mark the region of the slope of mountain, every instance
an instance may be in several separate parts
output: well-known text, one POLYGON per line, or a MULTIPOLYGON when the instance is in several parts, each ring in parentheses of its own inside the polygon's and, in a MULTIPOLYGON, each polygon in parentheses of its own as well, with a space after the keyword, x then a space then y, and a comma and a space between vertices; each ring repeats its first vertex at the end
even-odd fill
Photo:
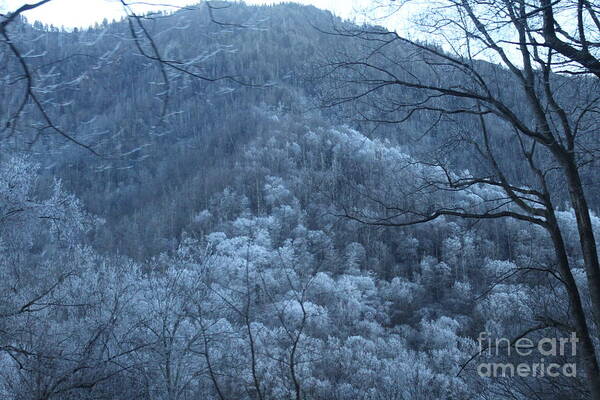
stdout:
MULTIPOLYGON (((45 101, 56 124, 80 141, 93 147, 102 157, 93 157, 85 150, 61 141, 46 128, 35 146, 50 174, 61 176, 68 188, 80 196, 90 211, 107 219, 106 229, 98 234, 98 246, 108 251, 117 250, 143 260, 162 251, 174 249, 194 210, 204 207, 212 196, 231 184, 231 171, 244 147, 257 138, 268 134, 272 123, 263 119, 264 112, 274 110, 326 126, 343 123, 404 146, 413 154, 433 152, 440 147, 446 148, 444 136, 454 129, 449 122, 435 127, 431 134, 417 141, 422 132, 429 130, 435 116, 423 113, 401 127, 364 123, 354 118, 360 111, 356 105, 317 112, 321 97, 334 87, 323 75, 328 69, 322 66, 342 55, 360 55, 363 50, 360 43, 352 39, 325 34, 346 23, 319 9, 291 4, 256 7, 233 4, 215 11, 214 18, 227 24, 213 23, 204 7, 156 17, 148 21, 145 27, 164 60, 175 60, 175 68, 166 67, 141 56, 138 52, 152 53, 152 44, 136 29, 141 47, 137 49, 126 21, 107 24, 86 31, 64 32, 52 29, 40 36, 41 26, 22 25, 21 45, 27 54, 52 54, 51 60, 63 60, 58 63, 31 59, 45 73, 40 85, 52 88, 45 101), (48 148, 57 149, 58 157, 46 154, 48 148)), ((512 173, 525 183, 532 178, 523 175, 518 160, 512 156, 519 144, 506 141, 499 133, 497 146, 512 173)), ((37 131, 25 119, 21 134, 12 137, 18 147, 28 147, 37 131)), ((462 156, 464 149, 456 148, 445 156, 455 160, 455 168, 477 168, 471 160, 462 156)), ((453 123, 469 127, 470 122, 459 119, 453 123)), ((505 127, 491 127, 501 132, 505 127)))

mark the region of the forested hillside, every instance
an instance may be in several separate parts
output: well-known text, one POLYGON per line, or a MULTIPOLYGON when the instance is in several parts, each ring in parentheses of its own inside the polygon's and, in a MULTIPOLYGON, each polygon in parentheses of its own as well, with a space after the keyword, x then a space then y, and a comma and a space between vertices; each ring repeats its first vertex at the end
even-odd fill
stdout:
MULTIPOLYGON (((484 377, 479 366, 484 362, 540 362, 508 351, 482 352, 480 331, 497 338, 566 339, 571 335, 569 289, 559 271, 554 239, 544 227, 521 218, 486 218, 498 212, 511 216, 516 207, 502 190, 509 186, 527 207, 536 208, 533 162, 518 155, 523 143, 500 118, 485 126, 494 138, 484 144, 496 151, 493 162, 515 186, 493 180, 485 155, 472 153, 466 135, 479 129, 474 111, 465 104, 440 97, 402 124, 401 103, 429 104, 418 88, 403 89, 398 96, 388 88, 361 96, 361 86, 381 81, 362 70, 341 73, 342 60, 359 59, 372 50, 364 36, 347 33, 361 28, 316 8, 297 5, 251 6, 234 3, 213 10, 202 7, 146 17, 143 26, 150 40, 138 42, 130 19, 69 32, 20 19, 9 27, 38 80, 35 89, 56 129, 42 120, 34 102, 26 103, 18 120, 9 118, 21 103, 13 84, 19 80, 19 65, 6 42, 0 50, 0 63, 5 78, 0 84, 0 222, 0 399, 323 399, 387 399, 588 399, 588 375, 577 352, 545 355, 544 364, 576 365, 577 373, 484 377), (469 110, 438 116, 437 110, 450 106, 469 110), (139 54, 159 50, 161 62, 139 54), (426 223, 405 223, 407 217, 424 218, 426 223), (458 210, 485 218, 460 218, 458 210), (459 184, 442 188, 443 181, 459 184)), ((556 222, 564 236, 565 254, 586 315, 594 315, 578 228, 578 217, 569 203, 569 192, 549 160, 547 181, 556 222)), ((591 156, 581 166, 595 238, 600 236, 597 160, 591 156)), ((512 84, 510 74, 499 65, 477 60, 474 69, 506 89, 512 84)), ((592 96, 597 83, 578 84, 569 76, 558 76, 563 98, 592 96)), ((439 77, 447 65, 402 64, 397 75, 439 77)), ((528 119, 525 94, 498 89, 504 102, 528 119)), ((400 59, 415 50, 403 43, 378 60, 400 59)), ((598 143, 595 136, 584 142, 591 155, 598 143)), ((598 346, 597 326, 590 322, 592 341, 598 346)), ((581 126, 595 126, 583 116, 581 126)))
MULTIPOLYGON (((93 147, 102 157, 90 157, 89 151, 43 132, 38 138, 35 129, 28 129, 29 135, 12 136, 19 147, 29 148, 34 138, 43 143, 33 149, 46 153, 50 147, 56 156, 40 157, 52 176, 58 174, 85 203, 89 210, 108 219, 112 227, 98 244, 110 251, 118 251, 143 259, 165 250, 171 250, 196 208, 205 206, 210 196, 227 186, 228 178, 224 177, 243 147, 251 140, 264 133, 268 124, 260 116, 263 111, 271 109, 299 113, 315 107, 314 101, 308 101, 307 93, 315 93, 315 84, 306 81, 307 73, 319 55, 334 47, 334 39, 321 36, 310 24, 311 20, 326 26, 334 17, 317 9, 291 5, 276 7, 248 7, 237 5, 220 12, 218 17, 241 27, 222 27, 211 22, 204 10, 181 11, 172 16, 153 20, 148 29, 166 57, 189 62, 191 72, 213 77, 230 77, 212 82, 188 75, 171 73, 167 95, 159 66, 138 56, 125 21, 84 31, 62 32, 52 28, 40 38, 40 27, 23 25, 23 52, 52 54, 52 59, 65 60, 51 67, 47 85, 59 85, 48 101, 56 123, 83 143, 93 147), (193 187, 192 193, 181 193, 193 187), (161 218, 149 217, 161 213, 161 218)), ((34 60, 42 65, 48 60, 34 60)))

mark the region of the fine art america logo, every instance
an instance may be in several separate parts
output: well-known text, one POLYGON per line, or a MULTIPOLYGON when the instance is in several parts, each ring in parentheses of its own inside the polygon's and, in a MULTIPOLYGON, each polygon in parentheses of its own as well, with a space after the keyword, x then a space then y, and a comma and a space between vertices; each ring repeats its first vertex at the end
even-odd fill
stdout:
POLYGON ((489 332, 481 332, 478 337, 479 349, 479 354, 489 359, 511 357, 511 360, 522 358, 521 362, 481 362, 477 367, 478 374, 483 377, 557 377, 561 376, 568 377, 576 377, 577 372, 576 363, 557 363, 557 359, 573 359, 577 354, 577 344, 579 340, 573 332, 570 337, 560 338, 542 338, 536 341, 524 337, 514 341, 504 338, 491 339, 489 332))

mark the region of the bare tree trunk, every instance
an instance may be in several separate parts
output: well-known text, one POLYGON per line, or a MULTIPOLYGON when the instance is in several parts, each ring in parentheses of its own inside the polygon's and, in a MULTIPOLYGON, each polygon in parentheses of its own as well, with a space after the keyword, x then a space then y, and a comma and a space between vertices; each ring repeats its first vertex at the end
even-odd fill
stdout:
POLYGON ((577 336, 581 344, 581 351, 579 356, 583 363, 592 400, 600 400, 600 370, 596 356, 595 347, 589 329, 579 291, 569 266, 568 259, 563 238, 553 210, 549 210, 548 215, 548 224, 547 228, 551 236, 556 254, 560 275, 563 280, 569 299, 570 306, 577 336))
POLYGON ((226 400, 221 389, 215 373, 211 362, 209 350, 208 339, 204 330, 204 327, 202 327, 203 332, 202 333, 204 345, 204 353, 205 359, 209 373, 210 378, 217 393, 219 400, 226 400))
POLYGON ((600 327, 600 268, 596 246, 596 242, 591 221, 589 208, 586 199, 578 169, 572 158, 563 163, 564 170, 569 190, 572 205, 575 213, 577 224, 580 244, 582 252, 591 301, 593 318, 597 328, 600 327))

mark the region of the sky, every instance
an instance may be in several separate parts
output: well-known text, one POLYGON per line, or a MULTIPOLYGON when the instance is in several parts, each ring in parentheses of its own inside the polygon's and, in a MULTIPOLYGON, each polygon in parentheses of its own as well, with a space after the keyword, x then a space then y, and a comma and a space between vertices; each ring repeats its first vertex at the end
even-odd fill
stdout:
MULTIPOLYGON (((80 27, 87 27, 106 18, 110 21, 114 19, 118 19, 125 14, 119 0, 53 0, 48 3, 34 10, 28 12, 24 15, 32 22, 36 20, 59 27, 63 26, 67 28, 80 27)), ((369 0, 294 0, 298 3, 315 5, 320 8, 330 10, 340 17, 352 19, 356 18, 360 19, 360 12, 365 9, 369 0)), ((197 3, 199 0, 128 0, 128 3, 161 4, 168 4, 176 7, 197 3)), ((1 12, 13 11, 25 3, 34 3, 38 0, 0 0, 0 8, 1 12)), ((269 4, 278 3, 281 1, 257 0, 245 0, 249 4, 269 4)), ((138 5, 138 10, 148 10, 148 5, 138 5)))

